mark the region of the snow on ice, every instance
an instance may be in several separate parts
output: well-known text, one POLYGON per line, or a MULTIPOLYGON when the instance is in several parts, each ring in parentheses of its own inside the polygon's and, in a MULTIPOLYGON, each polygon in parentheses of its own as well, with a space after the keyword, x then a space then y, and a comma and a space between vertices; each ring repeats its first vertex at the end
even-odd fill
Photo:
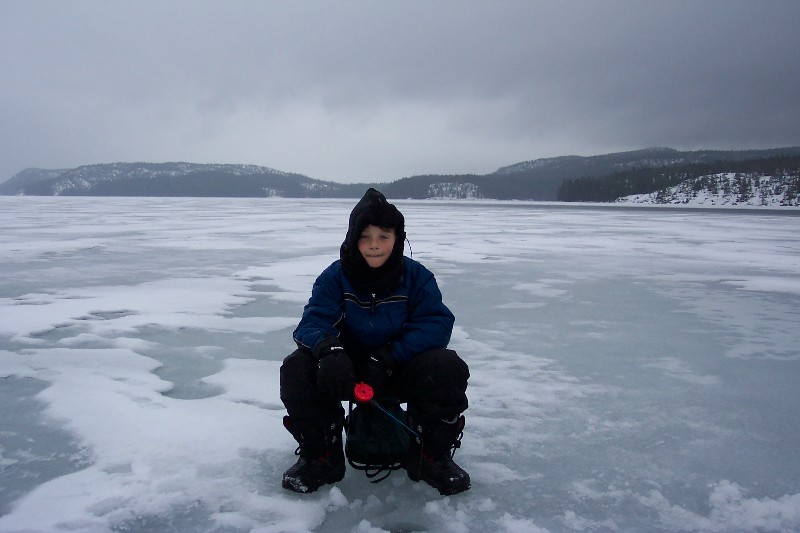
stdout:
POLYGON ((343 482, 306 496, 280 489, 280 475, 294 460, 295 443, 282 426, 277 374, 282 358, 293 349, 291 335, 316 275, 336 257, 353 201, 265 199, 149 199, 0 197, 0 407, 0 530, 5 533, 147 531, 272 532, 337 531, 368 533, 391 531, 483 532, 602 531, 783 531, 800 529, 800 388, 800 218, 797 213, 486 202, 397 202, 405 215, 413 256, 432 269, 457 320, 451 345, 469 362, 472 373, 464 441, 455 459, 472 474, 472 490, 448 498, 398 472, 381 484, 370 484, 360 471, 349 470, 343 482))

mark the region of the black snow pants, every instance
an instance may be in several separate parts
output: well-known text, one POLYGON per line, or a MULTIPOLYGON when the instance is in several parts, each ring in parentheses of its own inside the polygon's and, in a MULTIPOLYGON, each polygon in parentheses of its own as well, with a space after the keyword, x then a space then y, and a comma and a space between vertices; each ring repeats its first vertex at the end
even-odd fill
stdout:
MULTIPOLYGON (((444 419, 451 420, 468 408, 466 392, 469 375, 468 365, 451 349, 437 349, 420 353, 406 363, 400 365, 386 381, 382 395, 398 399, 402 403, 407 402, 409 415, 418 423, 424 425, 433 424, 444 419)), ((319 391, 316 384, 317 359, 307 350, 298 349, 285 358, 280 369, 280 396, 290 418, 299 425, 309 425, 319 427, 338 419, 344 414, 340 401, 326 396, 319 391)), ((363 379, 364 368, 359 360, 354 360, 357 382, 363 379)))

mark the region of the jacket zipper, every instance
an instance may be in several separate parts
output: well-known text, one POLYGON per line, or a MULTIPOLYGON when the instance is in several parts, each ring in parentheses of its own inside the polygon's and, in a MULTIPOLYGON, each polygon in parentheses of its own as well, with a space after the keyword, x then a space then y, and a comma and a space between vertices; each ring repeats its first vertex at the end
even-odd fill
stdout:
POLYGON ((374 313, 376 305, 376 293, 371 293, 372 298, 371 307, 371 313, 374 313))

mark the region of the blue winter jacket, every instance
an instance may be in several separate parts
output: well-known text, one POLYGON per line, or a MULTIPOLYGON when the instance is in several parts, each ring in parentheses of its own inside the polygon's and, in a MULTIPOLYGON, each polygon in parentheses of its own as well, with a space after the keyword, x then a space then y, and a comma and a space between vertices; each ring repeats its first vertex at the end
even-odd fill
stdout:
POLYGON ((419 353, 436 348, 445 348, 449 343, 455 317, 442 301, 442 296, 433 274, 420 263, 404 256, 404 271, 401 286, 387 294, 372 294, 357 291, 343 272, 340 260, 335 261, 319 275, 313 286, 311 296, 293 336, 297 345, 313 351, 318 342, 329 337, 338 337, 347 350, 367 354, 383 346, 390 345, 392 357, 399 363, 406 362, 419 353))

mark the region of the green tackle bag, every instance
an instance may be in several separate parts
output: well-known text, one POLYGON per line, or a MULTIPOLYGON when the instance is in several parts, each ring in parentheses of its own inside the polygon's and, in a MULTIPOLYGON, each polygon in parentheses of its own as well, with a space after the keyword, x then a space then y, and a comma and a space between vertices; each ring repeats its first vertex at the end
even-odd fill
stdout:
POLYGON ((404 460, 408 453, 409 445, 409 434, 406 428, 406 414, 398 402, 393 400, 381 400, 380 404, 359 404, 354 407, 351 403, 345 426, 346 431, 345 454, 350 465, 354 468, 365 471, 366 475, 374 483, 381 481, 390 475, 392 471, 402 468, 404 460))

